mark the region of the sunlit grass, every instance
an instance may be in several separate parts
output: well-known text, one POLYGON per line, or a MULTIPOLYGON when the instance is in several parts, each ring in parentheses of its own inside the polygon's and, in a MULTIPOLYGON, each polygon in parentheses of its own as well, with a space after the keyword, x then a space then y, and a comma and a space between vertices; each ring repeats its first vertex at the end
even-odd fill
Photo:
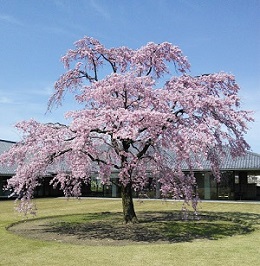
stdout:
MULTIPOLYGON (((193 223, 178 221, 174 224, 165 222, 162 227, 151 223, 150 225, 163 230, 171 237, 175 236, 176 232, 181 235, 190 231, 192 234, 201 230, 205 233, 207 237, 195 238, 190 241, 176 241, 179 243, 165 244, 135 244, 124 246, 103 245, 99 246, 79 245, 63 243, 56 241, 45 241, 19 236, 7 231, 6 227, 15 222, 25 219, 13 211, 13 201, 0 201, 0 265, 116 265, 210 265, 258 265, 260 258, 259 248, 260 244, 260 231, 259 224, 260 204, 232 203, 217 202, 213 203, 201 203, 199 209, 202 214, 210 214, 215 218, 211 221, 191 221, 193 223), (227 236, 223 234, 226 230, 220 230, 219 226, 236 226, 241 229, 253 227, 254 231, 237 233, 236 227, 227 231, 232 232, 227 236), (215 225, 217 217, 218 226, 209 226, 209 224, 215 225), (217 240, 210 240, 209 233, 213 234, 212 238, 217 240)), ((62 215, 66 226, 77 222, 81 223, 94 221, 104 217, 109 220, 109 214, 117 213, 117 217, 120 221, 121 204, 120 200, 93 199, 71 200, 60 199, 40 199, 36 201, 38 210, 36 218, 50 217, 62 215)), ((144 201, 140 204, 137 200, 135 203, 137 214, 153 212, 178 212, 181 208, 181 203, 176 202, 150 201, 144 201)), ((59 217, 51 222, 59 223, 59 217)), ((145 222, 140 216, 140 221, 145 222)))

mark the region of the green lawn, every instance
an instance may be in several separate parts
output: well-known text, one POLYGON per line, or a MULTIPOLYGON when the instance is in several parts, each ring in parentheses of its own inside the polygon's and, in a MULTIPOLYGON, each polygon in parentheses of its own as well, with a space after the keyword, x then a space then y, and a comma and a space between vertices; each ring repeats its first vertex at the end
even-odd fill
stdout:
MULTIPOLYGON (((201 203, 200 206, 201 211, 219 212, 224 212, 228 215, 235 213, 241 213, 241 216, 248 217, 248 221, 254 224, 255 231, 251 233, 222 238, 218 240, 195 240, 188 242, 184 242, 169 244, 163 244, 115 246, 89 246, 68 244, 51 241, 45 241, 28 239, 11 233, 6 230, 6 227, 15 222, 25 218, 17 214, 13 209, 13 201, 0 201, 0 265, 46 265, 50 266, 55 265, 85 265, 89 266, 108 265, 118 266, 139 265, 215 265, 259 265, 260 257, 260 222, 257 216, 248 214, 260 214, 260 201, 258 204, 248 203, 227 203, 221 202, 201 203)), ((121 212, 121 200, 92 199, 72 200, 59 199, 38 199, 36 202, 38 208, 37 217, 45 217, 61 215, 106 212, 121 212)), ((145 201, 142 203, 136 202, 135 205, 137 213, 145 211, 161 211, 180 210, 181 206, 179 203, 156 201, 145 201)))

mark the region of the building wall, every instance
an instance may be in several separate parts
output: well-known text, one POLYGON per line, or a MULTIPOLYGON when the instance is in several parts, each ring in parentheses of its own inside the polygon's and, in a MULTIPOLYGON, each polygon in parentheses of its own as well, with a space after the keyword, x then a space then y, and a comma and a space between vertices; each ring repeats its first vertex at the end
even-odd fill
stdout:
POLYGON ((200 173, 196 173, 195 177, 196 176, 198 188, 198 193, 201 199, 210 200, 219 200, 223 199, 236 200, 260 200, 260 188, 255 181, 255 183, 249 183, 249 176, 258 174, 258 172, 252 171, 223 171, 221 174, 221 178, 220 182, 217 182, 214 177, 210 172, 200 173))
POLYGON ((5 190, 5 186, 7 185, 7 179, 8 179, 12 176, 3 175, 1 176, 0 177, 0 197, 8 197, 10 194, 10 192, 5 190))
POLYGON ((234 199, 234 175, 233 171, 222 172, 222 177, 220 181, 221 182, 217 182, 215 178, 212 174, 211 172, 206 172, 196 173, 195 175, 197 182, 197 187, 198 185, 197 191, 201 199, 209 200, 230 199, 234 199))
POLYGON ((246 172, 244 171, 242 172, 235 172, 236 177, 235 180, 235 199, 238 200, 242 199, 247 200, 260 200, 260 186, 258 186, 257 182, 253 183, 248 181, 251 181, 249 177, 259 175, 260 173, 259 171, 250 171, 246 172))
MULTIPOLYGON (((197 172, 195 175, 197 182, 197 192, 201 199, 210 200, 256 200, 260 200, 260 187, 255 183, 249 182, 249 176, 260 175, 260 171, 224 171, 221 180, 218 184, 211 172, 197 172)), ((121 197, 121 191, 119 186, 117 186, 118 179, 116 175, 111 176, 112 181, 110 185, 103 185, 95 174, 89 184, 84 184, 82 187, 82 196, 111 197, 121 197)), ((51 177, 46 177, 43 184, 36 189, 35 196, 38 197, 52 197, 63 196, 63 192, 59 188, 53 188, 53 186, 49 184, 51 177)), ((160 198, 160 187, 158 182, 152 182, 142 191, 133 193, 134 197, 141 198, 160 198)), ((7 180, 11 176, 0 176, 0 196, 1 198, 10 196, 10 192, 4 191, 3 187, 7 184, 7 180)))

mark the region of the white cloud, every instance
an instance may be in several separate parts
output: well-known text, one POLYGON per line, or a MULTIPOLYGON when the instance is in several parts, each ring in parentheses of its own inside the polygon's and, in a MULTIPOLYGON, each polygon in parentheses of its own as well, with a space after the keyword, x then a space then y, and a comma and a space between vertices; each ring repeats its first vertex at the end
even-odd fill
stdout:
POLYGON ((43 30, 51 34, 63 35, 71 37, 75 36, 74 35, 74 34, 68 30, 64 28, 56 26, 44 26, 40 28, 42 29, 40 30, 43 30))
POLYGON ((0 14, 0 21, 10 24, 12 24, 22 26, 24 25, 21 21, 17 19, 12 16, 4 14, 0 14))
POLYGON ((54 86, 52 85, 48 85, 44 87, 39 89, 27 91, 27 94, 34 95, 38 96, 38 95, 50 97, 54 91, 53 87, 54 89, 54 86))
POLYGON ((0 103, 3 104, 8 104, 13 103, 13 100, 9 98, 4 96, 0 96, 0 103))
POLYGON ((66 120, 64 118, 64 113, 69 110, 72 110, 78 107, 76 104, 72 106, 72 98, 69 98, 64 105, 57 109, 53 108, 52 112, 46 112, 47 110, 48 101, 53 92, 53 84, 49 83, 42 86, 38 86, 40 89, 26 89, 21 87, 17 88, 12 88, 12 90, 0 89, 0 139, 3 139, 16 141, 20 140, 21 136, 14 126, 16 124, 21 121, 28 120, 32 118, 39 122, 43 123, 52 122, 57 122, 66 123, 66 120))
POLYGON ((110 19, 111 17, 108 11, 99 3, 98 2, 97 0, 91 0, 90 3, 92 8, 100 15, 104 18, 106 19, 110 19))

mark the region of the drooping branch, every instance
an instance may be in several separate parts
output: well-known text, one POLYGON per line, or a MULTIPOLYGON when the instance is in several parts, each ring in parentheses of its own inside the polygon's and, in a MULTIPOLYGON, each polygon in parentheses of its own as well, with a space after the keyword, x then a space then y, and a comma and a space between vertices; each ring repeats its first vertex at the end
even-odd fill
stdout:
POLYGON ((139 159, 146 153, 149 148, 153 143, 152 139, 148 139, 148 140, 141 151, 139 153, 138 151, 137 158, 139 159))
POLYGON ((120 167, 118 165, 109 163, 106 161, 102 159, 98 158, 94 158, 94 156, 93 156, 89 153, 83 150, 79 150, 84 154, 87 155, 91 160, 93 162, 97 162, 99 164, 101 163, 105 165, 111 165, 116 169, 120 169, 120 167))
POLYGON ((95 81, 93 80, 97 81, 97 77, 96 76, 94 77, 90 76, 86 71, 79 70, 81 71, 78 72, 84 76, 80 76, 76 78, 83 78, 83 77, 87 79, 91 82, 95 81))
POLYGON ((91 129, 90 132, 93 132, 103 134, 108 134, 109 132, 105 130, 102 130, 98 128, 93 128, 95 129, 91 129))
POLYGON ((72 152, 72 148, 68 148, 68 149, 61 151, 56 152, 52 154, 47 157, 47 161, 51 164, 53 163, 54 159, 59 157, 65 154, 66 153, 70 152, 71 150, 72 152))
POLYGON ((113 72, 114 73, 118 72, 117 71, 116 63, 114 61, 114 63, 110 61, 112 60, 110 60, 103 54, 100 55, 111 65, 113 72))
POLYGON ((182 115, 183 115, 185 111, 183 110, 185 109, 182 109, 175 111, 174 114, 176 118, 178 118, 182 115))
POLYGON ((128 98, 127 91, 125 88, 124 93, 124 108, 127 109, 128 108, 127 101, 128 103, 128 98))
POLYGON ((98 81, 97 71, 97 67, 95 62, 93 58, 92 57, 92 61, 94 70, 94 80, 97 81, 98 81))

